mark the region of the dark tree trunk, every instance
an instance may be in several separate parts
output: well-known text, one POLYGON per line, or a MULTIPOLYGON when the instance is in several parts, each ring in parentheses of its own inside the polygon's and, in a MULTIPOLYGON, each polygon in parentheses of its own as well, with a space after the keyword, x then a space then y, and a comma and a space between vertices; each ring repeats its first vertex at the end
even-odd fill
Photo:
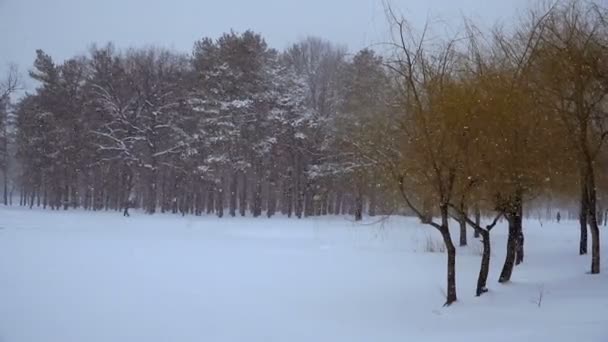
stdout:
POLYGON ((499 283, 504 283, 510 281, 515 262, 517 250, 517 242, 519 233, 517 227, 516 219, 517 213, 507 213, 508 227, 508 235, 506 256, 505 260, 499 279, 499 283))
MULTIPOLYGON (((480 209, 478 205, 476 205, 475 208, 475 223, 477 226, 481 226, 481 214, 480 209)), ((481 236, 479 231, 476 229, 474 232, 474 236, 475 238, 479 238, 481 236)))
POLYGON ((375 189, 373 185, 370 190, 369 203, 368 216, 372 217, 376 216, 377 210, 377 197, 375 189))
POLYGON ((329 192, 326 195, 325 202, 326 200, 326 210, 325 215, 332 215, 334 212, 334 208, 335 202, 333 199, 333 193, 329 192))
POLYGON ((246 172, 242 172, 241 175, 242 175, 242 179, 241 190, 239 196, 239 214, 243 217, 246 215, 248 202, 247 201, 247 193, 248 187, 247 176, 246 172))
POLYGON ((314 216, 314 205, 313 201, 314 195, 314 191, 312 182, 310 180, 306 180, 305 190, 304 197, 304 216, 307 217, 314 216))
POLYGON ((521 216, 519 216, 518 225, 517 245, 516 256, 516 262, 515 260, 516 265, 523 263, 524 259, 524 239, 523 226, 521 216))
POLYGON ((277 204, 276 200, 275 185, 272 181, 268 183, 267 205, 267 217, 271 217, 275 215, 276 211, 277 204))
POLYGON ((449 217, 448 209, 447 205, 443 205, 440 209, 442 218, 442 223, 440 231, 446 248, 447 256, 447 289, 445 306, 448 306, 457 301, 456 284, 456 271, 455 267, 456 261, 456 249, 452 241, 449 229, 449 225, 448 221, 449 217))
POLYGON ((588 234, 587 230, 588 222, 587 223, 589 208, 588 200, 588 196, 587 185, 583 174, 581 177, 581 197, 579 217, 580 229, 579 254, 582 255, 586 255, 588 251, 588 234))
POLYGON ((5 167, 4 171, 3 182, 3 199, 5 207, 7 204, 8 206, 8 171, 5 167))
POLYGON ((283 214, 289 216, 287 217, 291 218, 293 211, 294 204, 293 201, 294 196, 293 195, 293 189, 291 179, 292 179, 290 174, 287 179, 284 180, 282 185, 283 189, 283 194, 284 202, 282 206, 283 206, 283 214))
POLYGON ((328 212, 328 206, 329 200, 328 202, 329 195, 327 189, 323 194, 320 205, 320 212, 319 214, 323 216, 326 216, 328 212))
POLYGON ((229 189, 230 192, 229 197, 230 195, 229 204, 229 214, 232 218, 236 216, 237 198, 238 177, 238 173, 234 172, 230 180, 230 185, 229 189))
POLYGON ((221 183, 219 187, 215 192, 216 197, 215 200, 215 210, 218 217, 221 218, 223 217, 224 205, 224 194, 222 190, 221 183))
POLYGON ((587 160, 587 175, 586 179, 588 199, 588 213, 589 227, 591 235, 592 255, 591 274, 600 274, 600 234, 597 216, 597 196, 595 180, 595 172, 593 168, 593 163, 589 160, 587 160))
POLYGON ((161 213, 165 213, 168 209, 170 200, 169 196, 167 175, 167 171, 162 172, 162 173, 160 189, 162 194, 160 198, 160 207, 161 213))
POLYGON ((148 171, 148 180, 146 197, 145 204, 145 209, 147 214, 154 214, 156 210, 157 183, 157 172, 155 162, 148 171))
POLYGON ((590 228, 592 244, 592 257, 591 274, 600 274, 600 233, 596 218, 592 218, 591 221, 590 228))
POLYGON ((466 212, 466 206, 462 203, 460 207, 460 212, 458 220, 460 229, 459 234, 459 243, 460 247, 467 246, 467 233, 466 212))
POLYGON ((46 209, 48 202, 48 194, 46 185, 44 186, 43 199, 43 208, 46 209))
POLYGON ((356 195, 355 193, 354 213, 355 221, 360 221, 362 220, 363 208, 363 197, 361 191, 357 190, 356 195))
POLYGON ((70 191, 68 183, 68 177, 66 174, 66 182, 63 189, 63 196, 62 201, 64 211, 69 209, 69 197, 70 191))
POLYGON ((518 257, 517 258, 518 250, 521 251, 521 260, 523 260, 523 244, 520 250, 519 241, 523 241, 522 219, 523 221, 523 196, 521 190, 518 190, 508 207, 506 215, 508 222, 508 232, 507 251, 505 261, 499 279, 500 283, 510 282, 513 269, 518 257))
POLYGON ((301 189, 300 182, 298 181, 294 189, 295 191, 295 209, 294 211, 297 218, 302 218, 303 210, 303 204, 304 196, 303 189, 301 189))
POLYGON ((491 252, 490 233, 489 231, 474 229, 481 235, 483 246, 481 265, 477 283, 476 296, 480 296, 488 291, 487 288, 487 278, 488 280, 490 262, 491 252))
POLYGON ((207 189, 206 193, 207 197, 206 204, 206 214, 210 214, 214 213, 215 209, 215 195, 216 189, 212 186, 208 186, 207 189))
POLYGON ((253 206, 252 211, 253 217, 259 217, 262 213, 262 184, 263 180, 261 172, 259 172, 261 168, 258 168, 258 171, 255 176, 256 177, 254 186, 253 201, 253 206))
POLYGON ((334 212, 332 213, 335 215, 340 215, 342 212, 343 197, 343 193, 340 191, 338 191, 335 198, 334 212))

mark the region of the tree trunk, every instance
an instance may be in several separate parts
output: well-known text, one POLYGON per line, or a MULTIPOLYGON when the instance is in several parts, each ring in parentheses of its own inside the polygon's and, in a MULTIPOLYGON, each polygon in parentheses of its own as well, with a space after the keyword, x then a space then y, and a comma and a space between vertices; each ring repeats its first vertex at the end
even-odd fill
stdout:
POLYGON ((499 279, 499 283, 504 283, 510 281, 515 261, 517 246, 518 232, 516 226, 516 214, 511 213, 507 215, 508 225, 508 235, 506 256, 505 260, 499 279))
POLYGON ((593 163, 589 160, 587 160, 587 175, 586 179, 588 199, 588 213, 589 227, 591 235, 592 251, 592 257, 591 274, 600 274, 600 236, 599 227, 597 219, 597 196, 595 180, 595 175, 593 167, 593 163))
POLYGON ((362 220, 363 208, 363 197, 360 190, 357 190, 356 194, 355 195, 355 204, 354 213, 355 221, 360 221, 362 220))
MULTIPOLYGON (((252 211, 253 217, 258 217, 261 215, 262 211, 262 185, 263 179, 261 173, 261 172, 256 172, 256 177, 254 186, 253 201, 253 206, 252 211)), ((260 167, 258 170, 258 171, 262 168, 260 167)))
MULTIPOLYGON (((294 187, 295 197, 295 207, 294 211, 297 218, 302 218, 303 210, 303 202, 304 196, 303 189, 301 189, 301 185, 299 181, 296 181, 296 186, 294 187)), ((298 178, 300 177, 295 177, 298 178)))
POLYGON ((240 194, 239 199, 239 213, 243 218, 246 214, 247 210, 247 193, 248 187, 247 180, 247 176, 246 172, 242 172, 242 181, 240 194))
POLYGON ((329 195, 328 191, 325 191, 322 197, 320 215, 325 216, 329 213, 328 212, 329 200, 328 202, 329 195))
POLYGON ((449 229, 448 218, 449 220, 448 205, 442 205, 441 208, 442 223, 440 231, 446 248, 447 256, 447 289, 445 306, 448 306, 457 301, 456 284, 456 271, 455 267, 456 259, 456 249, 452 241, 449 229))
POLYGON ((156 163, 152 163, 152 165, 148 171, 148 177, 147 192, 145 202, 145 209, 147 214, 154 214, 156 210, 157 180, 157 176, 156 163))
POLYGON ((374 186, 372 186, 370 190, 369 201, 369 205, 368 214, 371 218, 372 217, 376 216, 377 210, 377 199, 376 190, 374 186))
POLYGON ((214 212, 215 208, 215 197, 214 199, 215 192, 215 188, 212 186, 208 186, 207 189, 206 193, 207 197, 206 204, 206 212, 207 214, 211 214, 214 212))
POLYGON ((4 172, 3 183, 3 197, 4 205, 7 206, 8 204, 8 172, 6 168, 5 168, 4 172))
POLYGON ((276 201, 275 184, 272 182, 268 182, 267 206, 267 217, 271 217, 275 215, 276 211, 277 204, 276 201))
POLYGON ((487 280, 489 272, 490 260, 491 253, 490 232, 482 230, 475 229, 482 237, 483 248, 481 264, 477 284, 476 292, 476 296, 480 296, 488 291, 486 285, 487 287, 487 280))
POLYGON ((221 218, 223 217, 224 205, 224 196, 222 187, 222 183, 220 183, 219 187, 216 189, 215 194, 216 195, 215 202, 215 210, 218 217, 221 218))
POLYGON ((236 216, 237 196, 237 191, 238 181, 237 174, 235 171, 232 175, 230 182, 230 191, 229 210, 229 214, 232 218, 236 216))
MULTIPOLYGON (((477 226, 481 226, 481 214, 480 209, 478 205, 476 205, 475 208, 475 222, 477 226)), ((476 229, 474 232, 474 236, 475 238, 479 238, 481 236, 479 231, 476 229)))
POLYGON ((338 191, 336 194, 335 199, 334 211, 333 214, 336 215, 340 215, 342 211, 342 201, 343 195, 342 191, 338 191))
POLYGON ((580 229, 579 255, 583 255, 587 254, 588 242, 587 243, 588 238, 587 227, 588 223, 587 221, 589 209, 587 185, 585 180, 585 176, 581 174, 581 197, 579 217, 580 229))
POLYGON ((304 216, 307 217, 314 216, 314 205, 313 201, 314 197, 314 190, 313 186, 312 181, 307 179, 306 182, 305 186, 304 201, 304 216))
POLYGON ((288 175, 288 178, 284 179, 282 183, 283 193, 283 199, 284 203, 282 204, 283 210, 283 214, 290 218, 291 218, 293 211, 293 189, 291 179, 291 175, 288 175))
POLYGON ((459 243, 460 247, 467 246, 467 235, 466 210, 466 206, 463 204, 460 205, 459 224, 460 229, 459 236, 459 243))
POLYGON ((516 222, 517 226, 517 240, 516 259, 515 261, 516 265, 523 263, 524 259, 524 241, 523 224, 522 215, 519 215, 516 222))

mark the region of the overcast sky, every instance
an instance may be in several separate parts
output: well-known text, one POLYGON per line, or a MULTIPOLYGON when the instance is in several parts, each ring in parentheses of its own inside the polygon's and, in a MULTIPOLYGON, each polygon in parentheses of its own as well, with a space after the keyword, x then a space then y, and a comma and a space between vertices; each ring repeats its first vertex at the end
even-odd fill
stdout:
MULTIPOLYGON (((101 43, 111 41, 120 47, 150 45, 158 45, 186 52, 190 50, 194 41, 205 36, 215 37, 231 29, 239 31, 251 29, 262 34, 273 48, 282 49, 298 39, 308 35, 319 36, 345 45, 352 51, 387 39, 387 27, 381 0, 149 0, 0 0, 0 71, 10 62, 17 63, 23 73, 31 67, 36 49, 42 49, 59 61, 77 54, 84 54, 92 42, 101 43)), ((524 9, 532 0, 392 0, 393 4, 417 25, 422 25, 428 17, 457 21, 463 15, 474 17, 488 27, 496 21, 505 21, 513 17, 518 9, 524 9)))

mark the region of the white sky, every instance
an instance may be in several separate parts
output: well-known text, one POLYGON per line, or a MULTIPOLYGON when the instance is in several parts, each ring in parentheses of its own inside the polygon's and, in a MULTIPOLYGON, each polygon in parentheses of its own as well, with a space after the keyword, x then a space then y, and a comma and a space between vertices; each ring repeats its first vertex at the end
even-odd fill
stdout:
MULTIPOLYGON (((238 31, 251 29, 262 34, 273 48, 282 49, 306 35, 313 35, 346 45, 352 51, 387 40, 387 27, 381 0, 158 0, 0 0, 0 73, 9 62, 17 63, 23 73, 31 68, 36 49, 43 49, 58 61, 86 52, 91 43, 105 43, 112 40, 118 47, 152 45, 158 45, 189 52, 195 40, 205 36, 216 37, 232 28, 238 31)), ((392 0, 393 5, 417 25, 421 25, 430 17, 458 22, 463 15, 470 16, 488 26, 497 21, 505 22, 514 17, 517 11, 535 3, 531 0, 392 0)))

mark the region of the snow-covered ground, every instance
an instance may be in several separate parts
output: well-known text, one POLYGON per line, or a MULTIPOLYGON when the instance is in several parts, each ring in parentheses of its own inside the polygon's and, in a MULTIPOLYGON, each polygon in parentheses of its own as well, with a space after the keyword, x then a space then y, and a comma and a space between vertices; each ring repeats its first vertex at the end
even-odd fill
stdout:
MULTIPOLYGON (((493 232, 493 255, 488 294, 478 298, 473 296, 480 258, 478 242, 458 250, 457 262, 458 302, 450 308, 442 308, 445 277, 445 254, 425 252, 428 239, 440 240, 436 232, 412 219, 394 218, 357 224, 344 217, 319 218, 300 220, 281 218, 270 219, 197 217, 135 214, 129 219, 117 213, 61 212, 9 208, 0 210, 0 342, 85 342, 294 341, 466 341, 608 341, 608 267, 598 276, 587 275, 591 260, 577 255, 577 228, 575 222, 549 223, 526 221, 526 262, 514 270, 513 283, 500 286, 496 281, 504 255, 505 235, 504 223, 493 232)), ((608 255, 603 254, 604 265, 608 264, 608 255)))

